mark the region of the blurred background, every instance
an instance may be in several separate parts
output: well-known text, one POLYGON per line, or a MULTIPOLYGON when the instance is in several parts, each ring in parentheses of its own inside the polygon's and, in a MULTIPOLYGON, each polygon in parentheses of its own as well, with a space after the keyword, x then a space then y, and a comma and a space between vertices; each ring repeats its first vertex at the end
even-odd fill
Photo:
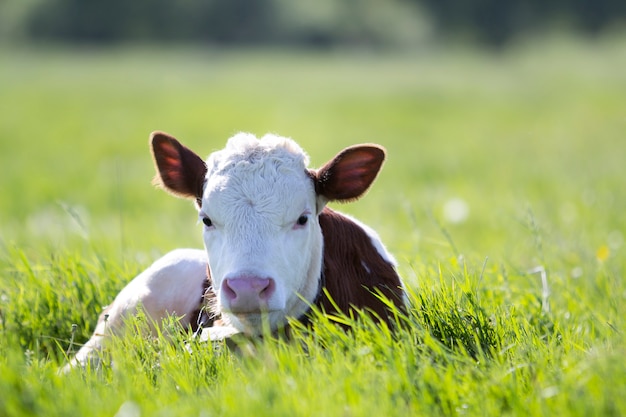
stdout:
MULTIPOLYGON (((541 361, 522 370, 533 376, 530 392, 545 403, 581 405, 589 397, 570 403, 564 393, 603 392, 609 413, 616 410, 611 396, 623 383, 606 392, 598 381, 626 381, 618 366, 614 372, 589 373, 586 369, 609 368, 623 351, 625 289, 622 283, 626 269, 626 0, 0 0, 0 357, 7 334, 16 334, 23 346, 36 351, 63 352, 73 322, 85 341, 97 315, 132 276, 174 247, 202 247, 202 228, 192 202, 179 200, 150 185, 155 172, 148 145, 150 131, 167 131, 203 157, 223 147, 227 139, 241 130, 260 136, 270 132, 294 138, 310 154, 311 167, 320 167, 342 148, 367 141, 384 145, 388 160, 367 197, 334 208, 357 217, 377 231, 396 259, 409 288, 438 288, 445 280, 466 294, 471 306, 502 299, 504 305, 486 308, 507 319, 525 316, 540 332, 548 347, 559 346, 553 357, 538 355, 521 344, 522 359, 542 357, 559 367, 562 364, 568 378, 541 367, 541 361), (535 272, 546 270, 552 294, 554 321, 543 313, 543 276, 535 272)), ((22 362, 16 361, 14 393, 28 385, 22 377, 22 362)), ((509 410, 525 398, 511 403, 492 390, 497 406, 509 410)), ((24 390, 29 412, 37 391, 24 390)), ((512 376, 517 385, 516 373, 504 372, 491 382, 512 376)), ((529 333, 529 340, 538 346, 540 333, 529 333)), ((516 350, 502 349, 503 362, 516 350)), ((442 410, 466 411, 449 403, 442 410)))
POLYGON ((620 249, 624 240, 626 195, 623 191, 626 119, 626 1, 622 0, 253 0, 0 0, 0 245, 30 248, 39 257, 62 248, 104 247, 123 258, 139 259, 142 264, 175 246, 202 246, 193 208, 149 186, 154 172, 147 144, 149 132, 164 129, 205 157, 240 130, 261 136, 268 131, 295 138, 310 154, 313 166, 320 166, 344 146, 365 142, 378 142, 388 149, 389 161, 367 199, 340 208, 374 226, 400 259, 456 257, 461 253, 502 254, 513 258, 538 256, 539 233, 548 233, 557 246, 566 244, 573 263, 583 255, 593 259, 598 248, 620 249))
POLYGON ((186 42, 223 46, 275 45, 322 49, 341 46, 376 48, 409 47, 426 42, 463 40, 500 48, 517 38, 548 31, 568 31, 591 36, 623 26, 626 15, 626 6, 623 0, 320 0, 312 2, 281 0, 178 0, 92 1, 70 0, 2 0, 0 4, 0 32, 5 40, 29 42, 58 42, 80 44, 111 44, 123 42, 186 42))

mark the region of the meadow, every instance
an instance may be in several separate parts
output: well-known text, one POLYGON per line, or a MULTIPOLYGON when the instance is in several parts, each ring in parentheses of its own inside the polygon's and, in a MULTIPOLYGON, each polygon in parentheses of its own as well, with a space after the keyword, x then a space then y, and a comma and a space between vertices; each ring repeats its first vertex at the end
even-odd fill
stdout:
POLYGON ((106 50, 46 48, 0 48, 0 416, 42 415, 141 416, 300 416, 383 416, 626 415, 625 271, 626 195, 626 37, 617 35, 592 41, 555 38, 522 43, 497 53, 468 48, 428 48, 410 53, 235 51, 189 48, 126 47, 106 50), (275 133, 294 138, 309 152, 313 166, 320 166, 343 147, 366 141, 386 146, 389 158, 373 189, 359 202, 334 206, 374 227, 396 258, 410 291, 411 310, 398 316, 396 331, 378 327, 365 317, 316 317, 315 332, 299 331, 292 341, 268 340, 233 351, 220 344, 213 346, 192 344, 193 354, 185 349, 189 334, 144 339, 133 333, 110 342, 111 365, 58 376, 57 369, 89 337, 100 311, 133 276, 161 255, 176 247, 201 247, 201 231, 192 203, 170 197, 150 184, 154 174, 147 137, 154 129, 171 133, 203 156, 220 148, 234 132, 275 133), (337 329, 336 321, 350 322, 354 327, 347 333, 337 329))

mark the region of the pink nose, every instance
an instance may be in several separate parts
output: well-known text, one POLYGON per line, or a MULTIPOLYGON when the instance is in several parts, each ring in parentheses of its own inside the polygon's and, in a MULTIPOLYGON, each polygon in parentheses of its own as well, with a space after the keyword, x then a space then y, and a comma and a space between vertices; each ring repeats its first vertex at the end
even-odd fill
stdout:
POLYGON ((222 288, 224 307, 234 313, 257 313, 267 309, 268 305, 268 300, 275 291, 275 281, 271 278, 264 278, 244 275, 246 276, 233 277, 225 279, 222 284, 222 288))

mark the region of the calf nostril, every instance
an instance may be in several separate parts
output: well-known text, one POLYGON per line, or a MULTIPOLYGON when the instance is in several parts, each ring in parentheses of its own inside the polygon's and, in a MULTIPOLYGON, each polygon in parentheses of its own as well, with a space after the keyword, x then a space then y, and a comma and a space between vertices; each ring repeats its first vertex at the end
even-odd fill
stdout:
POLYGON ((263 289, 259 292, 259 295, 260 299, 265 300, 269 299, 271 297, 275 290, 275 283, 273 279, 267 279, 267 283, 263 289))
POLYGON ((237 293, 235 291, 229 284, 229 279, 225 279, 224 282, 222 290, 224 293, 227 299, 232 300, 233 300, 237 297, 237 293))

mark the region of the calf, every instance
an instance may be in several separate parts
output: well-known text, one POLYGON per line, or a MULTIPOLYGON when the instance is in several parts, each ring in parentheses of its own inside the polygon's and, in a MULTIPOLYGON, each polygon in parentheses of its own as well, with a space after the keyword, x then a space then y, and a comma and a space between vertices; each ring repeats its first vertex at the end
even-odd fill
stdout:
POLYGON ((373 230, 354 219, 325 207, 331 201, 347 202, 362 197, 377 176, 385 157, 384 149, 375 145, 360 145, 346 148, 318 170, 307 169, 308 157, 300 147, 290 139, 268 135, 259 140, 251 134, 240 133, 231 138, 224 149, 211 154, 206 162, 171 136, 161 132, 151 134, 151 145, 157 172, 155 182, 174 195, 195 200, 203 232, 205 250, 179 249, 164 256, 130 282, 101 316, 92 337, 79 351, 69 366, 86 363, 95 358, 107 335, 120 333, 124 326, 124 319, 141 308, 156 326, 168 315, 179 315, 181 325, 195 329, 199 322, 215 338, 237 332, 255 335, 268 328, 273 331, 287 325, 289 317, 305 321, 312 305, 324 311, 349 313, 352 308, 368 310, 384 321, 389 321, 389 312, 381 294, 402 309, 405 298, 402 282, 395 269, 395 262, 373 230))

